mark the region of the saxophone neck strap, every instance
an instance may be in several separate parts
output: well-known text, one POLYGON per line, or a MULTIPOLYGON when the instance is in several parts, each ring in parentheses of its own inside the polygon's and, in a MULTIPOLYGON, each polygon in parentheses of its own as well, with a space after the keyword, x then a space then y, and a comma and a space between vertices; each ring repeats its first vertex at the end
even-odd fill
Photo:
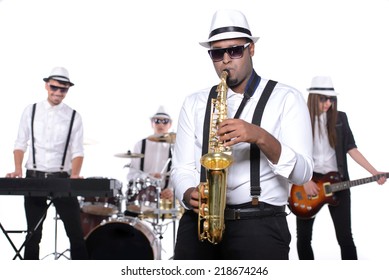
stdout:
POLYGON ((236 119, 238 119, 240 116, 248 100, 252 97, 258 86, 260 82, 261 78, 261 77, 256 74, 255 70, 253 70, 248 83, 246 86, 243 99, 234 117, 236 119))

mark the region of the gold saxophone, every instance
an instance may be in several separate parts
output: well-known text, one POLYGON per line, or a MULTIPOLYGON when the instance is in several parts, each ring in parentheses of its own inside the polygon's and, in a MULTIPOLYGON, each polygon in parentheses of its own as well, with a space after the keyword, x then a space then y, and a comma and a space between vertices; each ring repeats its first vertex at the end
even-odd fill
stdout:
POLYGON ((227 91, 228 89, 226 81, 228 75, 228 71, 223 71, 221 75, 221 81, 217 88, 217 98, 212 98, 211 111, 208 153, 202 156, 200 161, 206 170, 206 182, 201 183, 199 187, 199 204, 198 231, 199 241, 207 240, 215 245, 221 241, 224 230, 224 213, 226 202, 227 178, 227 168, 232 164, 233 160, 230 147, 224 147, 222 142, 220 142, 216 134, 220 123, 227 118, 227 91))

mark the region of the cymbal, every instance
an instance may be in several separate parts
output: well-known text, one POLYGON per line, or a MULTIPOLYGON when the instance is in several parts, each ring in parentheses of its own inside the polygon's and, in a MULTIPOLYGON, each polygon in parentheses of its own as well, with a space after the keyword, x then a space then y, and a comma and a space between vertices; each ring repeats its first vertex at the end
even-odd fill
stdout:
POLYGON ((148 140, 156 142, 171 143, 175 143, 176 137, 176 133, 170 132, 172 133, 160 134, 152 135, 147 138, 148 140))
POLYGON ((144 154, 137 153, 133 153, 130 151, 129 151, 125 153, 121 153, 115 154, 116 157, 125 158, 143 158, 144 156, 144 154))

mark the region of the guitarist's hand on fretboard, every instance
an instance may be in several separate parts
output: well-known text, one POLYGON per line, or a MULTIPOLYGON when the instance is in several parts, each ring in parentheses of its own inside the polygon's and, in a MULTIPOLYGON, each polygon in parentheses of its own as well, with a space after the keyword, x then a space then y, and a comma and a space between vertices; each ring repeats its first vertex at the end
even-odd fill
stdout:
POLYGON ((378 178, 377 182, 379 185, 383 185, 386 181, 386 176, 384 175, 388 173, 382 172, 378 172, 375 174, 372 175, 379 176, 380 174, 384 174, 378 178))

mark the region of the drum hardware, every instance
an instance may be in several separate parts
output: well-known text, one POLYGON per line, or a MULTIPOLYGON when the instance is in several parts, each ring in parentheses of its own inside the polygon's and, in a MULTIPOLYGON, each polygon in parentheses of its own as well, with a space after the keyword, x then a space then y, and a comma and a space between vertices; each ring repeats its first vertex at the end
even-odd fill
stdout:
MULTIPOLYGON (((110 216, 119 213, 121 209, 122 189, 122 185, 120 189, 114 196, 110 197, 97 196, 87 197, 78 197, 79 201, 80 207, 84 213, 101 216, 110 216)), ((90 177, 93 178, 98 178, 96 177, 90 177)))
POLYGON ((176 137, 176 133, 170 132, 171 133, 159 134, 155 134, 148 137, 147 139, 154 142, 170 143, 171 144, 175 143, 176 137))
MULTIPOLYGON (((148 214, 146 215, 140 216, 140 219, 146 219, 144 220, 150 223, 154 230, 155 235, 159 237, 160 240, 162 240, 163 236, 166 231, 169 224, 173 224, 173 242, 172 247, 174 252, 176 237, 176 223, 177 221, 183 213, 184 208, 177 207, 177 203, 174 198, 171 202, 167 199, 160 199, 161 188, 157 186, 157 207, 152 211, 152 215, 148 214), (168 219, 168 222, 165 220, 168 219)), ((174 193, 172 197, 175 197, 174 193)))
POLYGON ((42 258, 42 260, 46 258, 51 255, 54 255, 54 260, 58 260, 62 256, 69 260, 70 260, 70 257, 68 257, 64 254, 67 252, 71 252, 69 248, 65 250, 61 253, 58 252, 57 242, 58 234, 58 226, 57 224, 60 219, 59 214, 58 216, 57 211, 55 211, 55 215, 54 218, 55 222, 54 243, 54 252, 47 255, 42 258))
POLYGON ((160 180, 152 177, 141 178, 143 177, 138 177, 129 180, 128 186, 126 194, 127 204, 127 211, 135 213, 139 215, 146 215, 151 214, 153 210, 158 204, 157 197, 157 189, 160 184, 160 180))
POLYGON ((115 157, 124 158, 143 158, 144 156, 144 154, 136 153, 132 153, 130 150, 125 153, 118 153, 114 155, 115 157))

